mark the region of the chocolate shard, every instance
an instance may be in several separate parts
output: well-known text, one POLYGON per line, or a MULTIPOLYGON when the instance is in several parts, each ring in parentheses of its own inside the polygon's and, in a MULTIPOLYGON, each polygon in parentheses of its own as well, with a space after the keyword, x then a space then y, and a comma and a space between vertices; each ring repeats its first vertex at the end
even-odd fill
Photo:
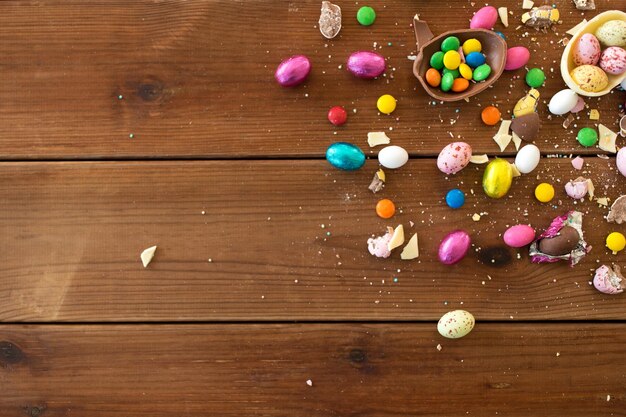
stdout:
POLYGON ((531 141, 535 139, 538 133, 541 126, 541 121, 539 115, 535 112, 518 117, 514 118, 511 123, 511 130, 517 134, 522 140, 527 141, 531 141))

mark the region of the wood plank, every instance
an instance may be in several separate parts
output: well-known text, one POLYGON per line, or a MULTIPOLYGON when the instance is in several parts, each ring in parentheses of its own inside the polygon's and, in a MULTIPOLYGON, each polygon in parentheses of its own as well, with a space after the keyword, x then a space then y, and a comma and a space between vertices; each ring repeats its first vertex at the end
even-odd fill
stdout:
MULTIPOLYGON (((349 173, 332 169, 325 161, 243 161, 55 163, 4 163, 0 170, 0 233, 5 243, 0 254, 0 320, 9 321, 292 320, 434 320, 451 308, 466 308, 482 320, 626 319, 626 297, 602 295, 589 285, 593 270, 602 263, 624 263, 624 253, 614 256, 603 246, 606 235, 615 229, 625 232, 624 225, 609 225, 602 217, 608 213, 594 202, 575 203, 564 194, 563 183, 581 174, 572 168, 569 159, 544 159, 536 173, 516 179, 510 195, 500 201, 487 198, 480 188, 483 167, 473 166, 448 179, 437 170, 433 159, 412 160, 398 172, 389 172, 386 190, 374 196, 367 188, 378 164, 370 160, 361 171, 349 173), (575 208, 585 213, 585 237, 594 250, 574 269, 563 263, 548 265, 530 264, 527 251, 505 247, 500 236, 510 224, 529 223, 542 231, 553 217, 575 208), (418 232, 421 256, 417 261, 401 261, 398 253, 385 260, 372 257, 365 246, 369 236, 383 234, 386 226, 406 225, 408 235, 418 232), (439 241, 457 227, 470 231, 475 247, 459 266, 443 266, 435 258, 439 241), (545 180, 558 187, 554 205, 543 205, 532 198, 534 186, 545 180), (387 197, 395 201, 399 214, 387 222, 373 213, 377 199, 387 197), (444 194, 456 186, 468 193, 466 205, 457 211, 445 207, 444 194), (139 260, 140 251, 152 245, 159 245, 154 262, 144 269, 139 260), (471 220, 473 213, 484 213, 479 223, 471 220)), ((598 195, 613 199, 626 192, 625 183, 609 159, 588 158, 584 173, 595 181, 598 195)))
MULTIPOLYGON (((465 28, 475 8, 463 1, 447 2, 404 0, 377 5, 378 17, 375 24, 367 29, 355 23, 356 3, 342 4, 345 23, 339 38, 325 42, 316 27, 320 2, 200 0, 186 1, 133 1, 109 0, 96 2, 45 0, 41 1, 0 1, 0 80, 0 159, 62 158, 67 159, 169 157, 321 156, 330 143, 340 138, 364 146, 367 131, 393 128, 391 135, 395 143, 405 147, 414 155, 436 155, 452 134, 470 143, 479 153, 498 151, 491 138, 496 130, 480 124, 480 106, 495 103, 507 114, 524 91, 523 70, 504 74, 496 87, 467 103, 432 106, 412 75, 412 63, 406 57, 416 52, 411 20, 417 11, 436 34, 455 28, 465 28), (375 81, 357 80, 340 67, 352 51, 373 48, 374 42, 389 62, 389 77, 375 81), (296 53, 309 54, 315 67, 307 85, 294 89, 282 89, 273 82, 273 70, 282 59, 296 53), (327 109, 338 104, 356 110, 345 127, 334 131, 326 119, 327 109), (378 95, 392 93, 400 102, 393 117, 379 116, 374 106, 378 95)), ((557 44, 566 30, 578 23, 585 14, 573 9, 573 2, 559 2, 563 22, 554 33, 544 34, 515 29, 522 13, 518 0, 504 0, 498 3, 513 12, 510 28, 496 27, 506 34, 509 45, 528 45, 533 53, 529 65, 543 67, 549 77, 541 96, 546 99, 565 86, 557 70, 562 48, 557 44)), ((545 121, 538 144, 545 153, 564 152, 596 153, 597 149, 582 149, 575 140, 575 129, 564 131, 559 117, 549 121, 544 102, 538 110, 545 121)), ((615 130, 623 93, 616 92, 601 99, 588 100, 589 105, 600 110, 602 123, 615 130)), ((622 0, 598 2, 596 12, 623 7, 622 0)), ((577 128, 593 125, 583 114, 577 128)))
POLYGON ((173 416, 192 415, 211 416, 356 416, 383 417, 403 415, 424 416, 619 416, 626 416, 626 373, 622 364, 626 337, 624 324, 545 324, 537 325, 479 324, 467 338, 451 341, 438 336, 434 323, 414 325, 237 325, 41 326, 0 326, 0 380, 4 389, 0 401, 0 414, 9 417, 25 415, 47 417, 74 415, 105 416, 173 416))

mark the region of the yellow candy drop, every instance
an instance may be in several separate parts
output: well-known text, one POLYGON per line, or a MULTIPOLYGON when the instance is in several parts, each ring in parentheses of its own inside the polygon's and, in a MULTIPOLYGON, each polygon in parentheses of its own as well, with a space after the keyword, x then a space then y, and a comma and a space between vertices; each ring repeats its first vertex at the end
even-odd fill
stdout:
POLYGON ((553 186, 547 183, 541 183, 536 187, 535 192, 535 196, 537 200, 543 203, 547 203, 553 199, 555 192, 553 186))
POLYGON ((451 50, 446 52, 443 59, 444 65, 447 69, 452 70, 454 70, 458 68, 461 62, 461 58, 459 53, 457 51, 451 50))
POLYGON ((391 114, 396 108, 397 102, 395 98, 388 94, 386 94, 379 97, 377 101, 377 107, 380 112, 384 114, 391 114))
POLYGON ((617 232, 612 232, 607 236, 606 240, 606 244, 607 248, 613 252, 613 254, 617 254, 619 251, 623 250, 626 246, 626 240, 625 236, 621 233, 617 232))
POLYGON ((463 52, 466 56, 467 55, 472 52, 481 52, 482 48, 481 42, 474 38, 465 41, 462 46, 463 52))
POLYGON ((459 67, 459 71, 462 77, 468 80, 472 80, 473 72, 470 66, 464 63, 461 63, 459 67))

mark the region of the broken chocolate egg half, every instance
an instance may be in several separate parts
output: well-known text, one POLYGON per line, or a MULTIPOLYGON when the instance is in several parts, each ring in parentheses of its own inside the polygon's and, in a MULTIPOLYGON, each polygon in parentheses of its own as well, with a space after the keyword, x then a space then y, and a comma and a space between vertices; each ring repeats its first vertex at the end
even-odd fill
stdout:
POLYGON ((514 118, 511 123, 511 130, 524 141, 531 141, 535 139, 539 131, 541 125, 541 121, 539 115, 535 112, 527 114, 514 118))
POLYGON ((622 284, 624 278, 621 274, 619 266, 613 264, 613 269, 605 265, 603 265, 597 269, 594 276, 593 283, 594 287, 599 291, 606 294, 617 294, 623 292, 622 284))

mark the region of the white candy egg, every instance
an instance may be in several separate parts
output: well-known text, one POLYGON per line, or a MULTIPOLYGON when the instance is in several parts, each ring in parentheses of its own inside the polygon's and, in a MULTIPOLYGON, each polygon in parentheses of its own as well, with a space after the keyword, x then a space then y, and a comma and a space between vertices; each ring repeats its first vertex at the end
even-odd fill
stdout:
POLYGON ((399 146, 391 145, 393 146, 388 146, 380 150, 378 157, 379 162, 383 167, 391 169, 396 169, 401 167, 406 164, 409 158, 407 151, 403 148, 399 146))
POLYGON ((475 320, 472 314, 463 310, 454 310, 443 315, 439 321, 437 327, 439 333, 444 337, 454 339, 463 337, 470 333, 474 326, 475 320))
POLYGON ((521 174, 527 174, 533 171, 537 166, 540 160, 540 151, 537 146, 530 144, 521 148, 518 152, 515 159, 515 165, 518 169, 521 174))
POLYGON ((576 105, 578 101, 578 96, 575 91, 569 89, 565 89, 556 93, 551 99, 548 106, 549 110, 552 114, 558 115, 562 115, 571 111, 576 105))

